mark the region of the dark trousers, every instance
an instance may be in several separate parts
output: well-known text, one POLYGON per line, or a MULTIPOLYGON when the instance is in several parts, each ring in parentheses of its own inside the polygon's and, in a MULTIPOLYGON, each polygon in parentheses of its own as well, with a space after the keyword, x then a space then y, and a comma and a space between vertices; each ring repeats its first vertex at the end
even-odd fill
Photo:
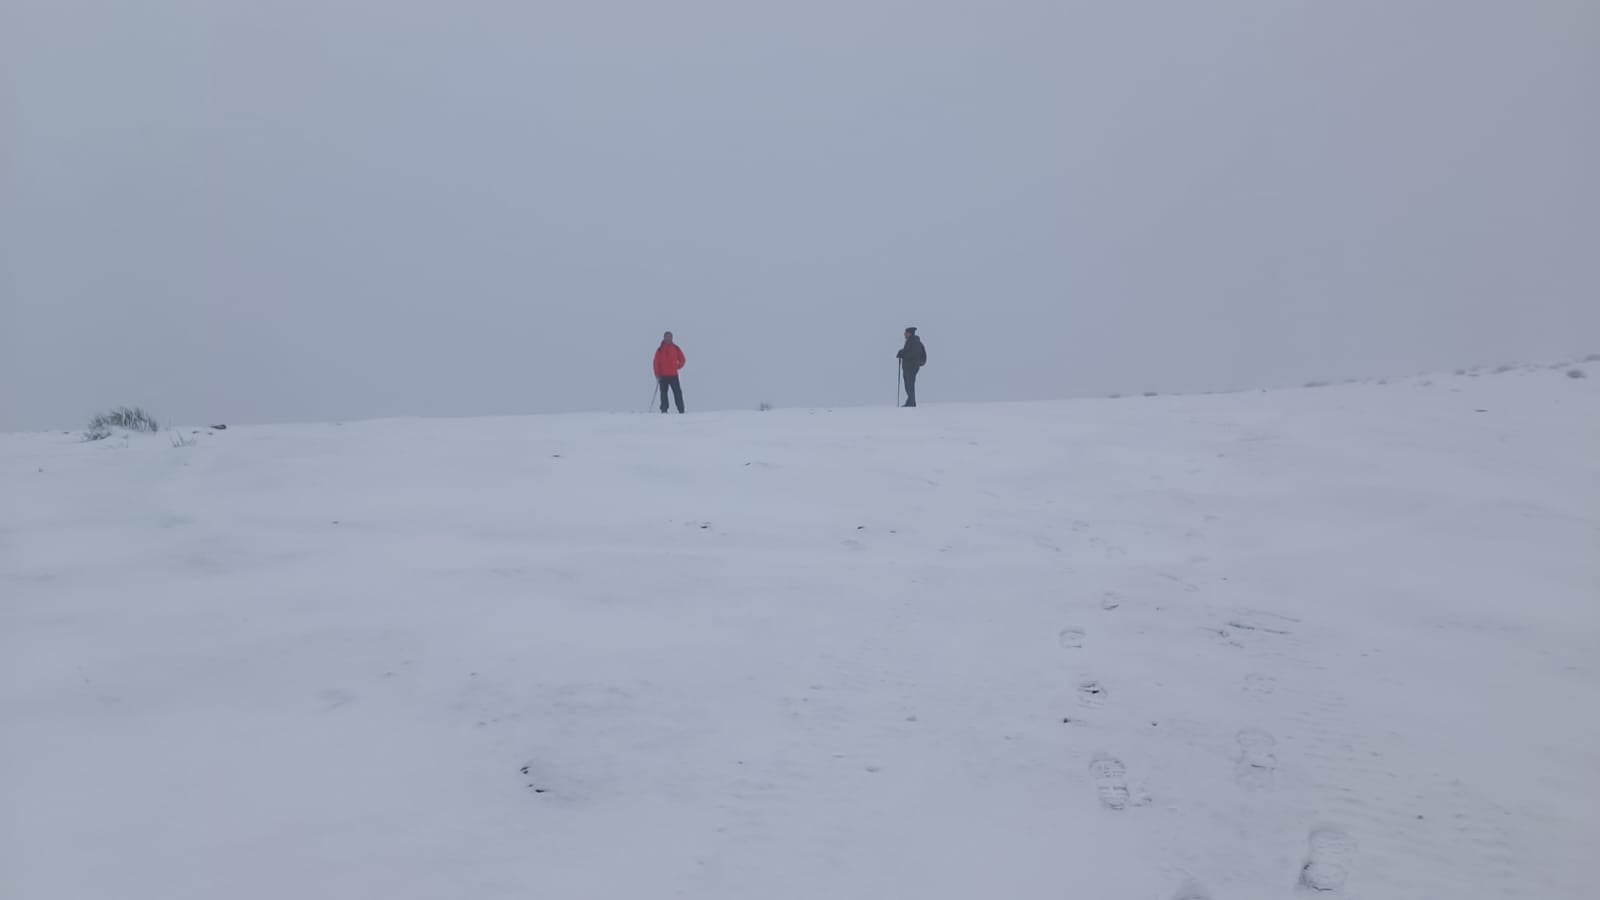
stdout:
POLYGON ((668 412, 668 389, 672 391, 673 397, 678 413, 683 414, 685 410, 682 390, 679 376, 658 376, 660 400, 660 410, 663 414, 668 412))
POLYGON ((915 387, 919 368, 914 366, 902 366, 904 387, 906 395, 905 407, 913 407, 917 406, 915 387))

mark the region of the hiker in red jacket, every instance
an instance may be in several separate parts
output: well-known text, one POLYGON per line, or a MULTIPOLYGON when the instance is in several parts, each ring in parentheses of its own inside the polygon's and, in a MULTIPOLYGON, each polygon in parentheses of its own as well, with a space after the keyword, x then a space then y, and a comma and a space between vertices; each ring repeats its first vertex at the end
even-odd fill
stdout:
POLYGON ((668 389, 672 391, 678 413, 683 414, 685 409, 679 373, 686 363, 685 355, 680 347, 674 343, 673 334, 669 331, 664 334, 663 339, 654 356, 654 373, 658 380, 661 413, 666 414, 668 410, 668 389))

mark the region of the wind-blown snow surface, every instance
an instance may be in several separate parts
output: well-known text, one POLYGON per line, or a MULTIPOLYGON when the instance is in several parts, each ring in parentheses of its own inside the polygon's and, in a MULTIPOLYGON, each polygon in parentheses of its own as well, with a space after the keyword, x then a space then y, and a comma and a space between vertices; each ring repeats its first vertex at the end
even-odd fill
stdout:
POLYGON ((1144 898, 1154 900, 1593 898, 1600 776, 1600 381, 1545 371, 1232 396, 884 410, 430 421, 233 429, 176 449, 165 436, 84 445, 62 435, 0 437, 0 896, 33 900, 307 898, 738 898, 1144 898))

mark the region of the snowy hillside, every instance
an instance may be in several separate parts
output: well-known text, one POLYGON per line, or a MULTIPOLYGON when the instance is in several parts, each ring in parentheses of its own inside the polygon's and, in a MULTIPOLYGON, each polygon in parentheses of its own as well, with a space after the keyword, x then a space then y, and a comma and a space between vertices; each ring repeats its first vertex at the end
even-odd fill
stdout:
POLYGON ((1541 370, 1242 395, 872 410, 412 421, 228 429, 175 448, 167 435, 85 444, 61 434, 0 436, 0 891, 5 900, 499 900, 800 900, 1109 900, 1594 898, 1600 770, 1600 366, 1583 379, 1541 370))

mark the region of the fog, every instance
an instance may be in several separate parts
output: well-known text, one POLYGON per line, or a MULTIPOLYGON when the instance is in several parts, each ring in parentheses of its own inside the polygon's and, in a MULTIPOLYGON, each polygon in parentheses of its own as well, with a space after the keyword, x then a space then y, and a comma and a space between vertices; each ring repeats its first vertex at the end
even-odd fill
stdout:
POLYGON ((0 0, 0 429, 72 428, 103 407, 138 403, 173 422, 249 422, 644 409, 653 386, 649 360, 662 331, 673 330, 689 359, 682 378, 691 409, 890 404, 902 328, 918 325, 931 357, 918 388, 923 403, 1230 389, 1600 353, 1600 5, 1590 0, 1290 0, 971 2, 920 0, 474 2, 170 0, 0 0))

